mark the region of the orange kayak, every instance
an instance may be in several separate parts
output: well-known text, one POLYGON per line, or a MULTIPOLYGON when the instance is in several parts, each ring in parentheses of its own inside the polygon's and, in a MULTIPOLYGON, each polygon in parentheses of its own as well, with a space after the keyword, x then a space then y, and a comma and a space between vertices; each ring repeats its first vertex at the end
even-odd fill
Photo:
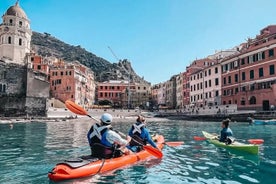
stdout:
MULTIPOLYGON (((49 179, 55 181, 59 181, 79 178, 91 176, 109 171, 128 165, 130 165, 142 160, 145 160, 146 158, 153 157, 148 151, 144 150, 140 151, 141 152, 121 156, 121 157, 109 159, 102 159, 102 160, 95 158, 87 157, 89 156, 72 159, 67 160, 61 163, 56 164, 56 165, 48 175, 49 179)), ((164 137, 161 135, 156 135, 153 139, 157 141, 156 143, 158 147, 158 148, 162 149, 164 145, 164 137)))

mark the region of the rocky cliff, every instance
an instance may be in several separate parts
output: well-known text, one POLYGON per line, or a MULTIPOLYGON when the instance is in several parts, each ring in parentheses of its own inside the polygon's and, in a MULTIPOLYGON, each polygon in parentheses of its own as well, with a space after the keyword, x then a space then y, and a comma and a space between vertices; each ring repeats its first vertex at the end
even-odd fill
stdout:
POLYGON ((132 67, 130 62, 127 60, 122 60, 117 63, 111 63, 108 61, 86 50, 79 45, 75 46, 67 44, 52 36, 48 33, 43 33, 33 32, 31 44, 34 51, 38 54, 42 56, 54 56, 62 59, 69 62, 73 61, 77 61, 86 66, 90 68, 94 71, 95 75, 97 81, 116 80, 127 80, 130 78, 131 81, 143 83, 149 83, 136 74, 132 67), (130 70, 130 76, 129 72, 130 70))

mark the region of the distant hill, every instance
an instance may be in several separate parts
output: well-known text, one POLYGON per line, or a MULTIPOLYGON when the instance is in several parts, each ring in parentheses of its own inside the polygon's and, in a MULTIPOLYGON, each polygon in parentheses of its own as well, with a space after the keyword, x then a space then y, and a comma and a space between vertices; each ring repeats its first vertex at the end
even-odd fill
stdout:
POLYGON ((132 67, 130 62, 127 60, 122 60, 117 63, 111 63, 103 58, 99 57, 92 53, 87 51, 79 45, 77 46, 70 45, 52 36, 48 33, 39 33, 33 31, 32 39, 31 44, 32 49, 38 54, 42 56, 54 56, 62 59, 69 62, 72 61, 77 61, 86 66, 90 68, 94 71, 95 75, 97 81, 116 80, 128 80, 129 76, 128 71, 130 71, 130 80, 136 82, 149 83, 136 74, 132 67))

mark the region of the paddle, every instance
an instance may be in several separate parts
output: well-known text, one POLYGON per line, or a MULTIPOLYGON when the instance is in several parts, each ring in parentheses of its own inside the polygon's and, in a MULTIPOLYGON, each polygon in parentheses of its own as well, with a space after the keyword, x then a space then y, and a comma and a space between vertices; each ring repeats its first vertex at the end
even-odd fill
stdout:
MULTIPOLYGON (((252 144, 263 144, 264 140, 262 139, 248 139, 247 141, 252 144)), ((207 139, 205 137, 195 136, 194 135, 194 140, 197 141, 202 141, 207 139)), ((238 140, 243 140, 241 139, 235 139, 238 140)))
POLYGON ((185 143, 182 141, 178 141, 180 142, 164 142, 163 144, 167 145, 168 146, 174 147, 179 146, 185 143))
MULTIPOLYGON (((87 111, 80 106, 70 100, 66 100, 65 104, 68 109, 72 112, 79 115, 85 115, 93 119, 98 122, 100 121, 95 118, 89 115, 87 111)), ((144 149, 154 156, 158 158, 162 158, 163 154, 161 151, 153 147, 147 145, 143 145, 144 149)), ((124 133, 117 131, 121 134, 125 136, 125 134, 122 134, 124 133)), ((133 139, 133 140, 137 142, 137 141, 133 139)))

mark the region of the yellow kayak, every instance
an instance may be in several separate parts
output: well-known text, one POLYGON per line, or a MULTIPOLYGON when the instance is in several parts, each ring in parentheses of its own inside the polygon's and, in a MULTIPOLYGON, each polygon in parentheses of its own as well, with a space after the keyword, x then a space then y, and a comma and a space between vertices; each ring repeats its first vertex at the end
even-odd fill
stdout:
POLYGON ((219 147, 222 147, 228 149, 239 151, 251 154, 258 154, 259 152, 259 146, 255 144, 247 144, 236 141, 228 145, 223 142, 218 141, 220 140, 214 139, 218 136, 217 135, 209 133, 205 131, 202 131, 202 132, 204 136, 207 140, 209 142, 219 147))

